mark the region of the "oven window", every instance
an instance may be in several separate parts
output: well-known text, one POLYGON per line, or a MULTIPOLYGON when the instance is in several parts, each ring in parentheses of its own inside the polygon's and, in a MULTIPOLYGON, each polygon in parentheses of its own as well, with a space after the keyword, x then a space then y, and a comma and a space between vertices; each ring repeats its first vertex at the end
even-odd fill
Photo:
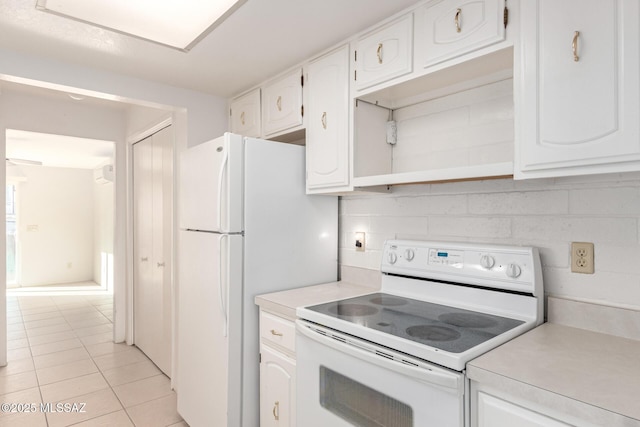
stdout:
POLYGON ((320 365, 320 403, 322 407, 356 426, 363 427, 413 427, 413 411, 411 407, 397 400, 325 367, 320 365))

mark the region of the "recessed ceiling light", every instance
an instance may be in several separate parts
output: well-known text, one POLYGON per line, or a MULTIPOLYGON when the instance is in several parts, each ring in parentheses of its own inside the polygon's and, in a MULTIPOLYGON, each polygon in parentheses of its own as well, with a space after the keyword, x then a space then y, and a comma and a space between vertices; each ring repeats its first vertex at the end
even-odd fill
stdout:
POLYGON ((189 50, 247 0, 107 0, 37 0, 36 9, 81 21, 185 51, 189 50))

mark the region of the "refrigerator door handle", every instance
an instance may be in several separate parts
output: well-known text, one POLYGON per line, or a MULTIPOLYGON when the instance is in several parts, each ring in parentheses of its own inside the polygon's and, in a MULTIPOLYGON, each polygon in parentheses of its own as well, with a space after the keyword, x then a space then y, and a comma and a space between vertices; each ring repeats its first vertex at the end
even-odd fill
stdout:
POLYGON ((222 231, 222 201, 223 179, 225 174, 225 170, 228 162, 228 150, 225 149, 225 151, 221 167, 220 168, 218 179, 218 192, 217 196, 218 216, 218 231, 222 231))
POLYGON ((224 317, 224 323, 223 336, 226 337, 228 336, 228 317, 227 304, 225 301, 225 296, 223 290, 223 285, 227 290, 227 296, 228 294, 228 281, 223 276, 223 265, 222 256, 223 250, 222 246, 223 244, 223 240, 229 236, 227 235, 221 235, 219 241, 219 250, 220 256, 218 257, 219 265, 219 282, 218 280, 219 288, 219 300, 222 313, 224 317))

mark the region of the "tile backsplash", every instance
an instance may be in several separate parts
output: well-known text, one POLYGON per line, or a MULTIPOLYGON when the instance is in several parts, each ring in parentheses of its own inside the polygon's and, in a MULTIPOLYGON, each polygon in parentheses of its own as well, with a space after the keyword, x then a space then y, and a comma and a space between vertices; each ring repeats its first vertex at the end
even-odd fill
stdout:
POLYGON ((640 310, 640 173, 592 176, 518 181, 506 179, 400 186, 392 187, 389 193, 343 196, 340 200, 340 264, 344 266, 379 270, 383 242, 390 238, 498 243, 533 246, 540 248, 546 294, 577 300, 640 310), (570 273, 570 244, 574 241, 594 242, 595 248, 595 275, 570 273), (355 232, 367 232, 365 252, 355 252, 355 232))

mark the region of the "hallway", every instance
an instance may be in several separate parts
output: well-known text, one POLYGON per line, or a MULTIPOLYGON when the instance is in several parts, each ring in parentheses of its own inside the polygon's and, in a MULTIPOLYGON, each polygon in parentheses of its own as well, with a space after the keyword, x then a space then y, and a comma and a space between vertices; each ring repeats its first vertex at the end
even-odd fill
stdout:
POLYGON ((176 395, 170 388, 170 380, 136 347, 112 343, 113 302, 112 295, 13 296, 9 293, 7 300, 8 367, 0 367, 0 401, 3 405, 0 414, 0 425, 7 427, 119 426, 178 427, 187 426, 176 412, 176 395), (79 405, 62 407, 76 410, 55 412, 56 404, 62 402, 79 405), (33 413, 15 412, 23 405, 33 413), (7 404, 14 404, 13 412, 7 412, 7 404), (52 404, 46 412, 48 402, 52 404))

